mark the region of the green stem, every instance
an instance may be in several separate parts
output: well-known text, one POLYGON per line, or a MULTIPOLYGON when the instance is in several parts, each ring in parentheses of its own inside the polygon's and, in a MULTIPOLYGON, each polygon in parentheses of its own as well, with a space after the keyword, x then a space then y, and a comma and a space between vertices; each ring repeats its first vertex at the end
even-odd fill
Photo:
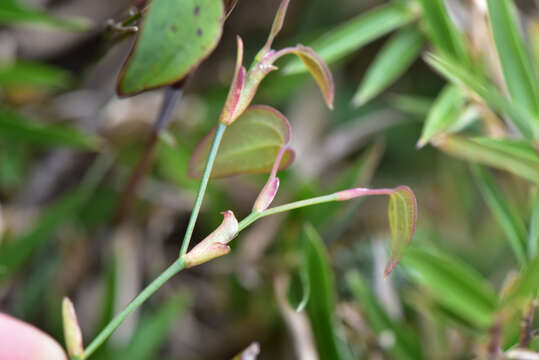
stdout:
POLYGON ((265 210, 261 212, 254 212, 249 215, 240 222, 238 226, 238 233, 244 229, 251 224, 257 220, 263 217, 292 210, 299 208, 320 204, 335 201, 340 201, 335 193, 331 194, 317 197, 294 202, 286 204, 265 210))
POLYGON ((125 319, 147 299, 161 287, 165 283, 171 278, 185 268, 185 263, 183 258, 179 258, 164 271, 130 302, 98 335, 86 348, 83 355, 82 360, 86 359, 92 355, 120 325, 125 319))
POLYGON ((221 140, 226 129, 226 125, 222 123, 219 123, 213 141, 203 174, 201 182, 195 202, 189 221, 182 244, 179 257, 182 258, 187 252, 194 228, 202 203, 206 190, 209 179, 221 140))

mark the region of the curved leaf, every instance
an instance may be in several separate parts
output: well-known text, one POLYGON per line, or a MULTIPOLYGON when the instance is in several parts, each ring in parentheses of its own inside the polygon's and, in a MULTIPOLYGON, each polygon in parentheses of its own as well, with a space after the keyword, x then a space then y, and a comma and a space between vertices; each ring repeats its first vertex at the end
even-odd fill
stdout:
POLYGON ((359 106, 367 102, 378 95, 402 75, 406 70, 418 57, 423 47, 424 42, 424 38, 421 32, 415 27, 411 27, 401 31, 392 37, 384 46, 377 55, 373 62, 368 69, 366 75, 353 99, 354 105, 359 106))
MULTIPOLYGON (((217 155, 214 164, 211 177, 216 178, 240 174, 270 172, 274 162, 281 148, 289 143, 290 135, 290 126, 287 119, 278 111, 268 106, 256 105, 249 108, 233 123, 227 129, 224 135, 217 155)), ((214 132, 212 130, 197 147, 191 159, 189 167, 189 176, 197 178, 201 177, 210 148, 214 132)), ((290 149, 286 149, 281 162, 280 169, 288 167, 294 159, 294 152, 290 149)))
POLYGON ((151 3, 144 19, 134 47, 120 74, 117 90, 120 95, 132 95, 146 90, 176 83, 181 80, 207 56, 212 52, 221 37, 224 13, 223 1, 207 0, 159 0, 151 3))

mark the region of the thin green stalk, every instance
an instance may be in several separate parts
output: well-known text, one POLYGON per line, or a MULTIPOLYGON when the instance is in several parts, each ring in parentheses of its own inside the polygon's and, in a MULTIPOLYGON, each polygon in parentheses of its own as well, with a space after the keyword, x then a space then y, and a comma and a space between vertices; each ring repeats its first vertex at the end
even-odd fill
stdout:
POLYGON ((202 203, 206 190, 209 179, 218 150, 220 144, 224 133, 226 129, 226 125, 222 123, 219 123, 213 140, 208 158, 206 163, 201 182, 195 202, 189 221, 182 244, 179 256, 181 259, 187 252, 194 228, 202 203))
POLYGON ((317 197, 294 202, 286 204, 265 210, 261 212, 254 212, 252 213, 241 221, 238 226, 238 233, 244 229, 251 224, 257 220, 263 217, 292 210, 299 208, 320 204, 335 201, 339 201, 335 192, 332 194, 317 197))
POLYGON ((120 325, 125 319, 147 299, 153 294, 165 283, 171 278, 185 268, 185 263, 183 258, 179 258, 164 271, 141 292, 117 315, 112 320, 85 349, 82 360, 86 359, 92 355, 120 325))

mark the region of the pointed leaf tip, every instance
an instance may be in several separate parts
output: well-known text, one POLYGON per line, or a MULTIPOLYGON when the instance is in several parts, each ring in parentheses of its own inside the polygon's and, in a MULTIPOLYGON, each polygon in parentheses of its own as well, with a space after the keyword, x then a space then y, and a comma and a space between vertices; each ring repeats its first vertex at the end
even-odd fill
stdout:
POLYGON ((305 65, 317 83, 322 93, 327 105, 331 109, 333 109, 334 97, 334 80, 330 69, 324 61, 312 48, 301 45, 298 45, 294 48, 294 52, 305 65))
POLYGON ((82 333, 78 321, 74 306, 70 300, 66 297, 64 297, 62 303, 62 312, 64 332, 64 336, 68 353, 70 357, 79 357, 83 356, 84 351, 83 346, 83 342, 82 333))
POLYGON ((242 38, 237 35, 237 55, 234 75, 226 101, 220 116, 219 121, 227 125, 231 124, 242 114, 238 110, 246 79, 246 69, 242 66, 244 49, 242 38))
POLYGON ((283 26, 289 3, 289 0, 283 0, 280 5, 279 9, 278 9, 273 22, 271 30, 266 43, 263 49, 266 51, 269 51, 275 38, 281 30, 283 26))
POLYGON ((408 247, 414 235, 417 219, 417 200, 412 190, 406 186, 398 186, 390 195, 390 200, 388 208, 388 214, 392 237, 390 258, 385 268, 384 275, 386 277, 391 273, 402 257, 405 251, 408 247))

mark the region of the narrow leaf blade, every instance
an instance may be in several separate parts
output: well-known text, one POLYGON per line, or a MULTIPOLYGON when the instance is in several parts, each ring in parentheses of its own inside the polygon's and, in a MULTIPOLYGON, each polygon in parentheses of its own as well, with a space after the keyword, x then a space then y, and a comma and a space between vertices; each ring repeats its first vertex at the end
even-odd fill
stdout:
POLYGON ((382 92, 401 76, 418 57, 424 45, 424 38, 421 32, 415 26, 402 30, 391 38, 380 51, 369 68, 353 99, 354 105, 359 106, 371 100, 382 92))

